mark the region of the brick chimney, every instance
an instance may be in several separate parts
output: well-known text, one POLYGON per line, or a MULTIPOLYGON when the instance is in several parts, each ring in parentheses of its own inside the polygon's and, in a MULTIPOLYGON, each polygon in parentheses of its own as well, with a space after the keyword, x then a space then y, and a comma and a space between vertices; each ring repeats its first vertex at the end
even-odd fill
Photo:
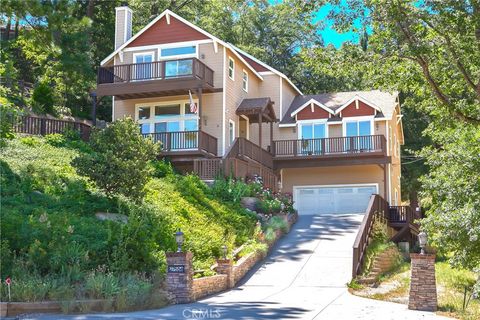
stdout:
POLYGON ((131 9, 127 6, 115 7, 116 14, 115 17, 115 50, 131 38, 132 34, 132 17, 133 13, 131 9))

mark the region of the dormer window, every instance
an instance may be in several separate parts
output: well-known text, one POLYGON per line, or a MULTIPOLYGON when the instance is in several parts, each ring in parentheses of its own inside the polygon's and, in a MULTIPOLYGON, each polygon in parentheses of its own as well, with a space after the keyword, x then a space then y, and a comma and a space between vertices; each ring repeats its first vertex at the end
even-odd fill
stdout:
POLYGON ((234 58, 233 60, 230 56, 229 58, 228 69, 228 75, 231 80, 234 80, 234 71, 235 65, 234 58))

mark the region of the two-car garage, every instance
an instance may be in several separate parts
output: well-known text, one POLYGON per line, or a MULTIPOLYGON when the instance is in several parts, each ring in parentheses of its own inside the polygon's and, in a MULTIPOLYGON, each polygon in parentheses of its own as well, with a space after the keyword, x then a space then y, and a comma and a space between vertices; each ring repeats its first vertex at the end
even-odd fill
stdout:
POLYGON ((378 193, 378 184, 364 184, 360 185, 345 185, 293 186, 293 197, 296 208, 300 215, 323 214, 338 214, 361 213, 365 213, 370 198, 372 194, 378 193))

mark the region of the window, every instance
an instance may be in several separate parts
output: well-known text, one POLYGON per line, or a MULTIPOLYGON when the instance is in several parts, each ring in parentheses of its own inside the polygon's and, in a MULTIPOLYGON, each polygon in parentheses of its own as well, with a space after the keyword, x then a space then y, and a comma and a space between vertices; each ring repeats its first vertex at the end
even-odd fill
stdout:
POLYGON ((347 137, 354 136, 362 136, 371 135, 371 120, 367 120, 363 121, 350 121, 346 122, 346 132, 345 132, 347 137))
POLYGON ((234 60, 230 57, 229 58, 228 71, 228 75, 230 79, 234 80, 234 72, 235 64, 234 60))
POLYGON ((179 116, 180 114, 180 104, 175 104, 177 105, 169 105, 155 106, 155 118, 158 119, 162 117, 175 116, 179 116))
POLYGON ((139 123, 142 134, 170 132, 187 131, 198 131, 198 115, 190 112, 190 105, 188 101, 181 101, 173 103, 155 103, 145 106, 137 106, 137 112, 136 117, 139 123))
POLYGON ((193 71, 193 60, 189 59, 185 60, 181 60, 167 61, 165 64, 165 77, 177 77, 181 76, 192 75, 193 71))
POLYGON ((150 118, 150 107, 139 107, 138 110, 138 119, 141 120, 145 120, 150 118))
POLYGON ((321 138, 326 138, 326 123, 304 123, 300 124, 299 139, 302 139, 300 143, 301 152, 305 154, 321 154, 326 151, 323 149, 322 142, 321 138))
POLYGON ((229 120, 229 137, 230 145, 232 144, 235 138, 235 123, 231 120, 229 120))
POLYGON ((183 47, 163 48, 160 51, 160 55, 162 58, 165 57, 179 56, 188 55, 196 55, 196 46, 187 46, 183 47))
POLYGON ((248 74, 244 69, 243 72, 243 76, 242 78, 243 82, 242 87, 243 85, 243 90, 246 92, 248 92, 248 74))
POLYGON ((132 74, 133 72, 132 76, 133 80, 145 80, 152 79, 152 71, 153 53, 142 53, 140 54, 134 54, 134 59, 135 65, 133 65, 132 74))
POLYGON ((344 137, 358 137, 360 138, 350 139, 345 141, 346 146, 346 150, 357 152, 362 152, 374 149, 373 140, 364 136, 371 136, 372 132, 372 125, 373 121, 369 119, 367 120, 352 120, 345 122, 344 129, 344 137))
POLYGON ((305 124, 301 124, 300 127, 299 134, 300 134, 299 138, 302 139, 312 139, 325 138, 326 136, 326 124, 324 123, 309 123, 305 124))

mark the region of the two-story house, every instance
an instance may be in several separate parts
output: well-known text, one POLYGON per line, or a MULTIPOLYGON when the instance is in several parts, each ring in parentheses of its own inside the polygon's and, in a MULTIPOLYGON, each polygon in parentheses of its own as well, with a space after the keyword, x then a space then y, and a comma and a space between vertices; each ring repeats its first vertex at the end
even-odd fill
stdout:
POLYGON ((98 72, 97 96, 112 96, 112 120, 130 116, 136 120, 142 133, 162 142, 162 155, 169 158, 176 167, 185 171, 194 171, 205 179, 211 179, 221 172, 243 178, 259 173, 269 187, 292 193, 300 214, 364 212, 372 193, 379 194, 394 206, 400 203, 400 147, 403 143, 402 117, 397 93, 375 91, 347 92, 306 95, 285 75, 232 45, 221 40, 170 11, 165 11, 136 34, 132 35, 133 12, 127 7, 118 7, 116 11, 115 50, 101 62, 98 72))

